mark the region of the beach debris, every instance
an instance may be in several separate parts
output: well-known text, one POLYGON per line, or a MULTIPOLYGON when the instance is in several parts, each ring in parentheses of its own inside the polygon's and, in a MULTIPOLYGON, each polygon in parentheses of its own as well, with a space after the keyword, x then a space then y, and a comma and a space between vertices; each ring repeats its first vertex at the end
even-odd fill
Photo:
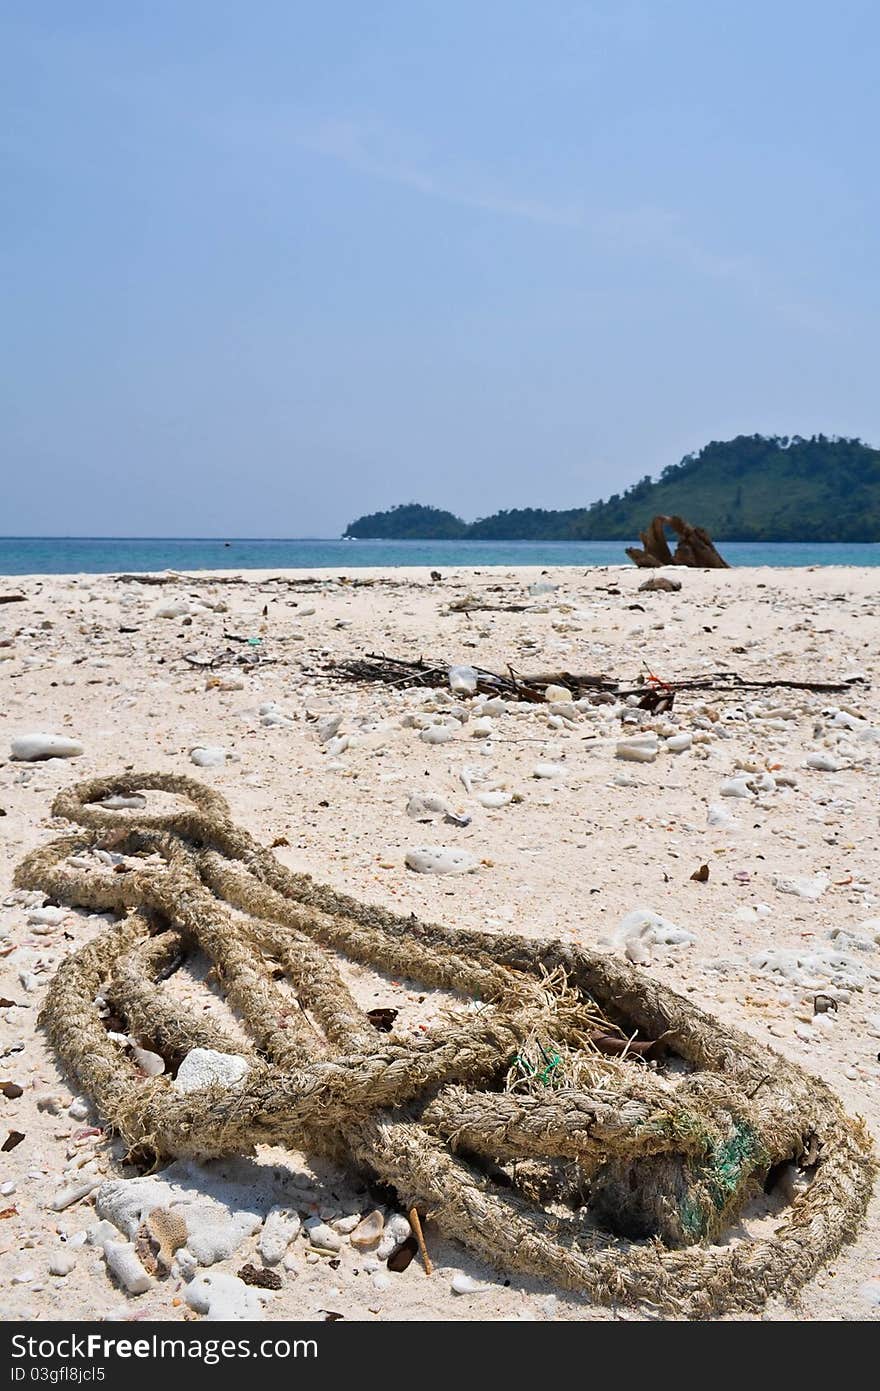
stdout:
POLYGON ((691 732, 685 731, 669 737, 664 740, 665 748, 669 751, 676 754, 689 750, 693 745, 693 736, 691 732))
POLYGON ((429 822, 437 817, 447 817, 449 813, 449 808, 445 800, 437 794, 425 793, 413 793, 408 799, 406 807, 406 815, 413 820, 420 822, 429 822))
POLYGON ((155 611, 155 616, 167 619, 173 619, 190 615, 192 611, 192 607, 188 600, 178 599, 180 600, 172 600, 159 606, 155 611))
POLYGON ((797 876, 773 875, 773 884, 779 893, 797 896, 810 901, 817 901, 824 894, 830 883, 828 876, 820 873, 814 876, 797 876))
POLYGON ((196 766, 206 768, 223 767, 228 757, 226 750, 218 746, 197 746, 190 750, 190 759, 196 766))
MULTIPOLYGON (((520 675, 511 664, 504 673, 472 666, 477 675, 476 694, 528 703, 544 703, 547 686, 565 687, 575 701, 587 700, 593 703, 607 703, 609 697, 625 698, 634 696, 646 701, 645 709, 668 705, 676 694, 709 692, 719 695, 740 696, 745 692, 779 689, 834 693, 850 691, 864 685, 867 678, 859 673, 837 681, 806 681, 785 678, 745 679, 735 672, 720 671, 707 675, 688 676, 665 682, 642 670, 632 683, 599 674, 559 671, 520 675)), ((446 662, 396 658, 384 654, 368 653, 361 656, 329 660, 312 674, 347 682, 384 684, 399 689, 418 687, 449 690, 449 673, 453 664, 446 662)), ((469 699, 463 693, 458 699, 469 699)))
POLYGON ((473 667, 464 665, 450 667, 448 674, 449 689, 456 695, 471 695, 476 692, 479 678, 477 672, 473 667))
POLYGON ((16 603, 25 601, 27 596, 20 592, 4 592, 0 594, 0 605, 16 603))
POLYGON ((418 1243, 415 1236, 409 1236, 402 1241, 388 1257, 386 1263, 388 1269, 400 1273, 408 1268, 419 1249, 418 1243))
POLYGON ((37 761, 55 758, 72 758, 80 756, 84 753, 84 747, 79 741, 66 736, 49 733, 31 733, 14 737, 11 741, 11 756, 14 761, 37 761))
POLYGON ((99 1187, 101 1181, 91 1178, 86 1178, 70 1184, 62 1188, 55 1193, 49 1205, 52 1210, 58 1212, 63 1211, 86 1198, 99 1187))
POLYGON ((463 1272, 456 1272, 451 1279, 450 1286, 452 1292, 457 1295, 462 1296, 475 1295, 489 1292, 491 1286, 480 1282, 463 1272))
POLYGON ((618 925, 614 938, 616 944, 627 948, 636 943, 648 948, 657 945, 667 946, 686 945, 696 942, 696 935, 688 930, 679 926, 652 909, 638 908, 627 914, 618 925))
POLYGON ((339 731, 343 721, 343 715, 339 713, 334 713, 318 719, 316 729, 319 743, 323 745, 328 743, 339 731))
POLYGON ((838 772, 846 767, 845 761, 827 753, 811 753, 806 757, 805 766, 810 769, 827 772, 838 772))
POLYGON ((645 531, 640 533, 642 548, 626 547, 626 553, 638 567, 654 567, 674 565, 702 568, 730 568, 728 564, 719 554, 705 529, 693 526, 678 516, 656 515, 645 531), (679 537, 675 552, 671 552, 666 537, 667 526, 679 537))
POLYGON ((263 1261, 270 1266, 278 1264, 283 1258, 290 1243, 294 1241, 298 1235, 301 1227, 301 1220, 297 1210, 276 1205, 271 1208, 266 1217, 259 1237, 258 1248, 263 1261))
POLYGON ((639 585, 639 592, 652 592, 657 591, 674 592, 678 592, 682 589, 682 584, 680 580, 664 576, 651 576, 639 585))
POLYGON ((268 1290, 279 1290, 284 1286, 280 1275, 274 1270, 256 1267, 247 1262, 238 1272, 238 1277, 245 1285, 268 1290))
MULTIPOLYGON (((35 848, 17 868, 16 885, 113 915, 83 946, 66 956, 49 986, 41 1018, 63 1064, 127 1146, 178 1159, 156 1175, 101 1184, 95 1208, 135 1239, 146 1211, 162 1205, 183 1209, 191 1255, 204 1263, 220 1260, 263 1224, 247 1203, 248 1185, 224 1180, 225 1204, 202 1193, 219 1190, 202 1161, 292 1141, 351 1155, 351 1164, 430 1212, 442 1232, 497 1268, 554 1279, 597 1300, 653 1303, 690 1319, 727 1309, 759 1309, 769 1295, 802 1285, 860 1226, 875 1172, 866 1130, 848 1119, 828 1086, 607 951, 591 951, 574 942, 438 926, 357 900, 289 870, 232 821, 226 803, 213 788, 175 774, 128 774, 67 787, 56 796, 52 813, 80 825, 75 856, 113 832, 118 849, 160 830, 166 859, 126 873, 71 866, 71 836, 35 848), (119 977, 113 998, 126 1013, 143 992, 159 1004, 153 982, 180 954, 181 935, 207 952, 248 1043, 238 1054, 229 1033, 197 1007, 156 1015, 156 1030, 174 1029, 178 1055, 205 1046, 206 1029, 222 1055, 246 1057, 251 1069, 234 1087, 207 1086, 181 1097, 164 1077, 133 1086, 134 1065, 108 1032, 95 998, 102 983, 119 977), (470 999, 412 1040, 402 1032, 377 1040, 334 961, 343 952, 387 975, 439 983, 470 999), (796 1219, 749 1241, 748 1262, 724 1235, 774 1167, 792 1160, 793 1137, 805 1136, 818 1177, 798 1199, 796 1219), (577 1216, 561 1242, 534 1183, 538 1166, 547 1202, 562 1201, 558 1160, 575 1161, 589 1184, 588 1241, 577 1242, 577 1216), (143 818, 99 806, 103 797, 149 790, 175 794, 174 810, 143 818), (526 1072, 510 1062, 526 1055, 542 1060, 526 1072), (292 992, 304 1005, 291 1012, 292 992)), ((620 938, 674 946, 694 936, 644 907, 621 922, 620 938)), ((306 1225, 314 1259, 338 1254, 343 1236, 327 1224, 336 1214, 315 1204, 306 1225)), ((374 1257, 383 1260, 412 1235, 411 1224, 397 1213, 386 1223, 374 1257)), ((194 1303, 190 1292, 202 1277, 188 1265, 191 1308, 212 1308, 209 1283, 194 1303)), ((836 987, 856 974, 846 952, 827 952, 838 959, 836 987)), ((218 1276, 246 1295, 258 1294, 234 1277, 218 1276)))
POLYGON ((460 726, 456 723, 434 723, 421 730, 419 736, 421 742, 434 745, 445 743, 454 739, 460 731, 460 726))
POLYGON ((656 735, 651 733, 632 737, 617 741, 615 752, 615 757, 626 761, 641 762, 655 762, 660 746, 656 735))
POLYGON ((129 1036, 128 1041, 131 1048, 133 1059, 142 1073, 147 1076, 158 1076, 163 1074, 165 1070, 165 1060, 161 1055, 151 1050, 142 1048, 135 1039, 129 1036))
POLYGON ((210 1087, 233 1088, 248 1072, 250 1065, 247 1059, 237 1054, 228 1054, 207 1048, 193 1048, 183 1057, 172 1085, 175 1091, 184 1094, 210 1087))
POLYGON ((383 1235, 384 1229, 384 1218, 382 1212, 377 1209, 364 1216, 349 1236, 350 1243, 355 1249, 365 1252, 371 1251, 377 1247, 383 1235))
POLYGON ((397 1009, 386 1007, 378 1007, 365 1012, 371 1026, 381 1032, 391 1032, 399 1012, 397 1009))
POLYGON ((222 1272, 198 1273, 187 1285, 185 1293, 186 1304, 196 1312, 204 1315, 207 1321, 255 1321, 264 1318, 263 1305, 259 1296, 239 1277, 222 1272))
POLYGON ((754 781, 746 776, 738 776, 724 780, 721 784, 719 790, 721 796, 729 798, 753 799, 757 796, 754 781))
POLYGON ((143 1265, 138 1256, 135 1244, 130 1242, 108 1241, 104 1246, 104 1254, 107 1267, 116 1280, 129 1294, 138 1295, 146 1292, 153 1287, 154 1281, 143 1265))
POLYGON ((433 1272, 433 1266, 426 1246, 420 1213, 414 1205, 409 1211, 408 1219, 420 1253, 426 1275, 430 1276, 433 1272))
POLYGON ((479 869, 479 860, 466 850, 440 845, 439 846, 415 847, 407 850, 405 854, 405 865, 415 872, 425 874, 455 874, 471 873, 479 869))
POLYGON ((311 1219, 305 1222, 304 1227, 312 1246, 318 1250, 336 1253, 341 1249, 342 1239, 329 1225, 317 1219, 311 1219))
POLYGON ((476 793, 476 801, 486 809, 495 810, 514 802, 514 795, 507 791, 499 789, 476 793))
POLYGON ((159 1207, 149 1212, 143 1225, 156 1249, 157 1266, 166 1271, 171 1269, 175 1255, 179 1249, 186 1245, 188 1238, 188 1230, 185 1218, 182 1211, 159 1207))
POLYGON ((690 880, 701 883, 705 883, 709 880, 710 872, 708 864, 702 864, 690 876, 690 880))

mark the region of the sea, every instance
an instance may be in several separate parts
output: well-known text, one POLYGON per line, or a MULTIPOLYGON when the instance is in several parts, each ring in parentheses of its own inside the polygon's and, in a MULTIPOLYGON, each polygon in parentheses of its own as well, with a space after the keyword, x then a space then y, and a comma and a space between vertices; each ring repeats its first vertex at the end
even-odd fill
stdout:
MULTIPOLYGON (((535 566, 603 566, 629 564, 623 541, 562 542, 453 540, 434 541, 310 539, 162 538, 0 537, 0 574, 149 572, 153 571, 327 569, 341 574, 361 568, 535 566)), ((718 541, 719 550, 731 565, 763 567, 880 566, 880 543, 778 543, 718 541)))

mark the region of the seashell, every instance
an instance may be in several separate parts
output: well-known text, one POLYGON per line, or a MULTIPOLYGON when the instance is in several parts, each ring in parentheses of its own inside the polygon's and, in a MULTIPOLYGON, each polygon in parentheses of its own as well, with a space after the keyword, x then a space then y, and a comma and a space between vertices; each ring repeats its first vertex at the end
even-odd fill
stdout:
POLYGON ((384 1219, 380 1210, 375 1210, 363 1217, 349 1237, 350 1242, 357 1250, 368 1251, 375 1248, 382 1237, 384 1229, 384 1219))

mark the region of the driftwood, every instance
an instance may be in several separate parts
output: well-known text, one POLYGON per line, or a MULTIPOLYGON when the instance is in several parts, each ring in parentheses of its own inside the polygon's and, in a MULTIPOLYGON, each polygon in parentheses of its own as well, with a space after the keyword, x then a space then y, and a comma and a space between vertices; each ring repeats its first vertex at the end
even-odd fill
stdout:
MULTIPOLYGON (((547 687, 553 685, 565 687, 575 699, 592 698, 596 704, 634 695, 641 697, 646 708, 654 708, 661 699, 668 708, 677 693, 708 693, 730 695, 780 688, 824 694, 844 693, 865 684, 864 678, 854 677, 832 682, 787 680, 782 678, 745 680, 737 672, 718 672, 672 680, 661 680, 649 672, 628 683, 603 674, 573 673, 562 670, 521 675, 508 665, 507 675, 474 666, 477 693, 531 703, 540 703, 545 700, 547 687)), ((448 689, 451 663, 438 659, 402 659, 374 653, 328 662, 317 672, 309 673, 357 683, 377 683, 402 688, 419 687, 448 689)))
POLYGON ((164 572, 119 573, 112 576, 113 582, 154 586, 183 583, 188 589, 208 585, 239 585, 251 586, 257 589, 270 585, 282 585, 292 592, 297 592, 311 586, 331 587, 337 584, 355 588, 389 587, 426 588, 430 586, 413 580, 390 577, 374 577, 360 578, 339 574, 335 579, 323 576, 297 576, 273 575, 254 578, 239 574, 225 575, 214 572, 202 573, 177 572, 169 570, 164 572))
POLYGON ((674 565, 698 568, 730 568, 727 562, 720 556, 707 532, 703 528, 692 526, 680 517, 659 515, 654 517, 647 530, 639 534, 643 549, 628 547, 626 553, 638 567, 652 567, 674 565), (670 551, 665 532, 667 525, 680 537, 674 554, 670 551))

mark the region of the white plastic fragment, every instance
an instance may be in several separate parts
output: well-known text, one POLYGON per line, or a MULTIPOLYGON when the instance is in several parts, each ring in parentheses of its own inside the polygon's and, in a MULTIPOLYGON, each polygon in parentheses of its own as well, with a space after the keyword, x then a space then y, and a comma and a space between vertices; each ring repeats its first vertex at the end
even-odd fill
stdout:
POLYGON ((472 666, 466 665, 457 665, 449 668, 448 677, 450 690, 456 694, 469 695, 475 693, 477 688, 478 674, 472 666))

